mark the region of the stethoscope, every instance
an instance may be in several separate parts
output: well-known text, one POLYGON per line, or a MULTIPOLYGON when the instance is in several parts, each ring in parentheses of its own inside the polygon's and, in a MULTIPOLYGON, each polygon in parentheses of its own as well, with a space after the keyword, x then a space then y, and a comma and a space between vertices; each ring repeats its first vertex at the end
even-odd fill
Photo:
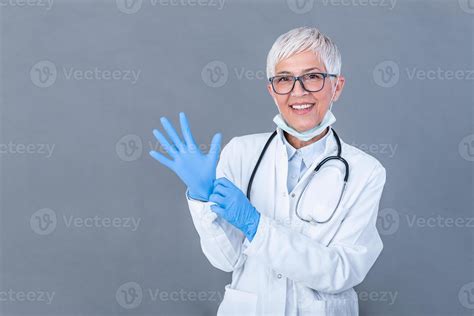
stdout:
MULTIPOLYGON (((336 160, 340 161, 344 164, 345 168, 345 175, 343 180, 343 184, 336 207, 334 209, 331 214, 327 219, 323 221, 319 221, 314 219, 309 220, 302 218, 298 212, 298 208, 300 201, 302 197, 306 192, 307 184, 304 188, 302 192, 297 201, 295 209, 295 213, 298 218, 305 222, 315 224, 322 224, 330 221, 331 220, 341 201, 345 191, 349 175, 349 165, 347 161, 341 156, 341 143, 339 138, 336 132, 331 128, 338 147, 337 154, 336 156, 329 156, 324 159, 317 165, 313 171, 308 183, 311 181, 314 176, 320 169, 325 163, 331 160, 336 160)), ((254 178, 260 164, 270 143, 277 133, 277 131, 274 131, 269 138, 265 144, 254 168, 251 175, 248 186, 247 191, 247 197, 250 201, 250 194, 254 178)))

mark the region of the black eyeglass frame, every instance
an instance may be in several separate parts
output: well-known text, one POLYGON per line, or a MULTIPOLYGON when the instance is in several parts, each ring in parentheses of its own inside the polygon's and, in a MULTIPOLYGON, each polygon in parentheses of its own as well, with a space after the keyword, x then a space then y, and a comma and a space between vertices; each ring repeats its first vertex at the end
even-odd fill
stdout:
POLYGON ((293 76, 289 75, 288 77, 293 77, 293 84, 289 92, 285 93, 281 93, 277 92, 274 86, 273 80, 277 77, 281 77, 286 75, 282 75, 274 76, 269 78, 269 82, 271 83, 273 91, 277 94, 282 95, 288 94, 292 92, 294 88, 296 81, 299 81, 302 87, 305 91, 312 92, 318 92, 322 90, 324 88, 325 84, 325 79, 328 77, 336 77, 337 79, 338 75, 337 74, 333 74, 318 72, 310 72, 312 73, 307 73, 300 76, 293 76), (310 74, 315 74, 322 75, 323 77, 323 82, 322 87, 318 90, 310 90, 305 87, 302 79, 300 78, 307 75, 312 75, 310 74))

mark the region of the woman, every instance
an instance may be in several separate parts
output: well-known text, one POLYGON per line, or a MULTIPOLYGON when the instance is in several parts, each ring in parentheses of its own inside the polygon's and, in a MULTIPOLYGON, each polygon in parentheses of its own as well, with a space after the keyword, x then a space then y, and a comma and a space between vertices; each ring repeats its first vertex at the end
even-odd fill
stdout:
POLYGON ((385 169, 377 159, 344 142, 330 126, 336 121, 331 111, 333 101, 337 101, 343 90, 345 79, 341 74, 341 57, 336 45, 316 28, 299 27, 278 37, 267 56, 268 90, 279 111, 274 120, 277 126, 276 132, 234 137, 223 149, 219 159, 221 134, 214 135, 209 153, 205 155, 198 150, 184 114, 180 112, 180 120, 184 141, 180 138, 166 118, 160 119, 172 143, 157 130, 153 133, 170 155, 170 159, 155 151, 149 152, 153 157, 174 171, 187 186, 187 198, 193 222, 200 237, 203 252, 213 266, 224 271, 232 272, 232 282, 225 287, 226 291, 217 315, 358 315, 358 299, 353 287, 361 283, 381 252, 383 245, 376 228, 378 208, 386 177, 385 169))

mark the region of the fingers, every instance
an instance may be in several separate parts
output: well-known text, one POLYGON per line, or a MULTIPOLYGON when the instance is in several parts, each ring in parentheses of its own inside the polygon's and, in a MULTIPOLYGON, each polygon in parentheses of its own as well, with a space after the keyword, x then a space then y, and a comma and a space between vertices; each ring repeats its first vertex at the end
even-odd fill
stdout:
POLYGON ((235 188, 235 186, 231 181, 224 177, 220 177, 222 178, 219 178, 214 181, 214 185, 215 187, 220 184, 226 188, 235 188))
POLYGON ((194 139, 189 126, 186 116, 183 112, 180 112, 179 114, 181 129, 184 139, 188 148, 197 148, 197 146, 194 139))
POLYGON ((209 202, 212 202, 217 204, 217 205, 225 207, 225 203, 226 199, 221 195, 217 193, 213 192, 209 197, 209 202))
POLYGON ((149 154, 155 159, 167 167, 171 169, 173 169, 173 161, 169 159, 160 153, 155 151, 150 151, 149 154))
POLYGON ((223 216, 225 213, 225 209, 217 205, 211 205, 210 207, 212 211, 219 215, 219 216, 223 217, 223 216))
POLYGON ((168 154, 172 157, 175 158, 178 154, 178 152, 175 146, 172 146, 160 131, 154 128, 153 133, 155 137, 160 143, 168 154))
POLYGON ((166 117, 162 117, 160 120, 161 122, 163 127, 167 133, 171 140, 178 149, 180 151, 184 150, 185 146, 183 142, 181 140, 176 131, 172 125, 166 117))
POLYGON ((216 133, 213 137, 211 143, 210 149, 208 153, 208 157, 210 157, 214 163, 217 162, 218 157, 220 152, 221 146, 222 135, 220 133, 216 133))
POLYGON ((215 193, 220 195, 224 197, 228 196, 227 195, 227 188, 222 185, 223 184, 214 184, 213 192, 211 193, 215 193))

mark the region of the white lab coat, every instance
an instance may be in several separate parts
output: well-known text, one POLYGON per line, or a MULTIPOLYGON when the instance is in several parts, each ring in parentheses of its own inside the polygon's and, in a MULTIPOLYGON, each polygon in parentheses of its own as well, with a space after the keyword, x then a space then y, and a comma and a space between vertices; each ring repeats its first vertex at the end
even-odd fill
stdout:
MULTIPOLYGON (((256 174, 252 187, 251 202, 261 214, 259 225, 253 240, 249 242, 241 232, 210 210, 211 202, 201 202, 187 198, 192 219, 199 236, 203 252, 212 265, 221 270, 232 273, 232 282, 226 285, 224 297, 218 309, 217 315, 335 315, 358 315, 358 299, 353 287, 361 283, 381 252, 383 244, 376 228, 377 213, 386 175, 385 169, 377 159, 341 140, 343 156, 350 164, 350 175, 344 196, 332 219, 328 223, 315 225, 301 221, 295 214, 295 201, 316 165, 325 157, 336 154, 337 145, 331 130, 324 152, 304 174, 291 193, 287 189, 288 160, 285 145, 278 135, 272 140, 256 174)), ((227 177, 246 194, 250 176, 263 147, 271 133, 260 133, 233 138, 223 149, 217 168, 217 177, 227 177)))

